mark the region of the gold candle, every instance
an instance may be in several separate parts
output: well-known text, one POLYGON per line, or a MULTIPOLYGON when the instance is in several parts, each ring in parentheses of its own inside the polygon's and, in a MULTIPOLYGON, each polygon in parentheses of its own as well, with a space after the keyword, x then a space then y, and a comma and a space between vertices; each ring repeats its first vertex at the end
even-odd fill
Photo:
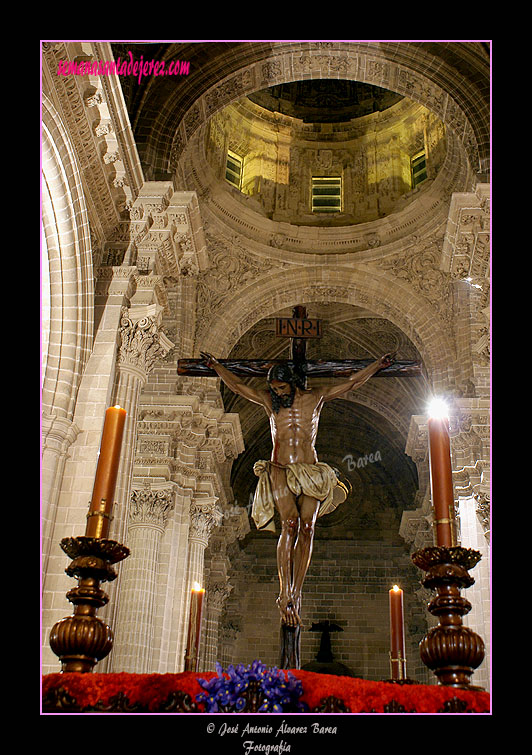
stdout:
POLYGON ((404 632, 403 599, 403 591, 396 584, 389 591, 390 621, 390 656, 391 678, 395 680, 405 679, 406 675, 405 641, 404 632))
POLYGON ((93 491, 88 514, 85 536, 89 537, 106 538, 108 534, 120 459, 120 454, 126 415, 126 411, 117 405, 107 409, 105 418, 93 491))
POLYGON ((430 474, 432 503, 434 514, 434 522, 436 530, 436 545, 448 547, 455 545, 454 528, 455 521, 454 514, 454 500, 450 446, 449 424, 446 407, 443 402, 436 400, 430 405, 428 423, 430 474))
POLYGON ((189 623, 187 641, 187 648, 185 658, 185 671, 197 671, 199 652, 203 601, 206 590, 197 583, 195 583, 191 593, 189 623))

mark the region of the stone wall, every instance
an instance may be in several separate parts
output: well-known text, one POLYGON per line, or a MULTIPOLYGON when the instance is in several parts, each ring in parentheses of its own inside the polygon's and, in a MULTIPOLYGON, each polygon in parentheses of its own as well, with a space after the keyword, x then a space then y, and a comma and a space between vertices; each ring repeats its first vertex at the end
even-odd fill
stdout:
MULTIPOLYGON (((389 678, 389 652, 390 646, 388 590, 398 581, 404 591, 404 600, 407 668, 408 676, 422 683, 428 683, 427 671, 420 662, 417 644, 427 630, 426 616, 415 592, 420 590, 419 575, 403 546, 390 543, 316 539, 312 559, 303 590, 302 613, 304 624, 301 642, 301 666, 314 660, 319 649, 321 633, 308 631, 312 623, 327 619, 339 625, 344 631, 331 634, 332 650, 335 660, 345 664, 358 678, 379 679, 389 678)), ((272 535, 248 536, 252 544, 241 557, 238 575, 231 577, 234 588, 227 602, 221 628, 222 636, 226 633, 225 650, 221 655, 225 663, 250 663, 256 658, 269 665, 277 665, 279 661, 279 614, 275 603, 279 589, 276 561, 276 538, 272 535)))

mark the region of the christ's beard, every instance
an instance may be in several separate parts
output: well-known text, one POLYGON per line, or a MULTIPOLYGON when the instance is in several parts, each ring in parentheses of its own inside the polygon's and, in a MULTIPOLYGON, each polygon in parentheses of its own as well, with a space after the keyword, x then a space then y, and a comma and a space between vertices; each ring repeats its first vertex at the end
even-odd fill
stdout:
POLYGON ((272 406, 276 414, 281 407, 284 408, 290 408, 293 403, 295 395, 295 388, 293 388, 291 394, 285 395, 280 396, 270 389, 272 400, 272 406))
POLYGON ((280 402, 282 407, 285 408, 289 408, 292 406, 294 399, 295 392, 293 391, 291 394, 287 395, 283 395, 279 396, 280 402))

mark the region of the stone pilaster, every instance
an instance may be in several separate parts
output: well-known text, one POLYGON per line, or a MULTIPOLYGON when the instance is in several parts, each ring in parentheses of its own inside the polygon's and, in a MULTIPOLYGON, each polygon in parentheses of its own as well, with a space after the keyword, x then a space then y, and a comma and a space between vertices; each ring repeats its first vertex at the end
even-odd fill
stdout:
POLYGON ((42 501, 42 534, 43 574, 47 573, 47 567, 50 548, 57 512, 57 506, 64 469, 70 447, 79 434, 80 430, 71 420, 53 415, 42 415, 42 475, 41 479, 42 501))
POLYGON ((489 398, 490 384, 490 184, 478 184, 473 192, 455 193, 451 199, 442 253, 441 269, 449 274, 455 288, 457 309, 456 313, 455 334, 457 361, 456 371, 459 387, 465 391, 464 395, 489 398))
POLYGON ((222 582, 208 582, 206 592, 206 607, 203 628, 203 632, 202 651, 200 663, 203 670, 214 670, 216 662, 220 660, 218 647, 219 641, 220 620, 225 603, 233 587, 227 581, 222 582))
POLYGON ((123 566, 121 578, 120 601, 114 647, 111 662, 112 670, 117 672, 148 673, 153 670, 154 636, 154 606, 158 589, 158 570, 161 542, 166 526, 169 514, 174 509, 174 492, 172 488, 159 489, 148 484, 142 489, 132 490, 128 522, 127 542, 132 554, 123 566))
POLYGON ((143 392, 139 408, 133 476, 133 487, 141 487, 144 482, 175 485, 176 504, 163 539, 165 555, 159 574, 160 591, 155 609, 156 619, 155 645, 161 651, 154 659, 153 672, 170 673, 181 671, 183 667, 191 587, 195 581, 205 585, 205 552, 213 530, 222 519, 228 494, 224 471, 226 465, 243 449, 243 444, 238 415, 225 413, 218 391, 209 385, 185 395, 177 395, 166 389, 166 366, 159 364, 149 380, 154 392, 143 392), (161 385, 163 390, 155 392, 161 385))
POLYGON ((158 359, 163 359, 173 345, 159 328, 159 318, 155 315, 144 315, 137 320, 135 310, 123 308, 120 324, 116 382, 114 394, 114 402, 126 410, 127 415, 122 448, 122 455, 115 497, 118 503, 114 511, 114 519, 111 530, 111 537, 123 542, 127 517, 124 505, 120 506, 120 502, 128 501, 130 488, 137 431, 137 419, 139 396, 148 374, 158 359))
POLYGON ((216 660, 221 662, 221 649, 219 645, 221 629, 221 618, 225 603, 233 587, 229 583, 229 577, 232 567, 231 556, 235 551, 230 546, 239 540, 243 539, 250 530, 249 520, 247 510, 237 505, 225 505, 223 509, 223 522, 212 534, 205 555, 205 561, 207 610, 205 620, 205 630, 201 661, 203 670, 215 669, 216 660))
MULTIPOLYGON (((140 395, 149 373, 158 359, 163 359, 173 345, 160 329, 160 318, 161 308, 155 303, 149 304, 145 302, 140 306, 123 307, 118 332, 119 339, 117 357, 115 384, 112 403, 125 409, 127 413, 121 452, 121 458, 115 492, 115 502, 109 537, 131 547, 128 538, 128 503, 130 499, 137 430, 137 420, 140 395)), ((117 580, 109 586, 110 603, 102 613, 116 632, 120 631, 120 603, 123 599, 122 582, 123 575, 121 571, 117 580)), ((102 670, 113 661, 110 657, 102 662, 102 670)))
POLYGON ((190 596, 192 588, 196 582, 204 588, 204 554, 208 544, 210 535, 215 527, 219 526, 222 520, 222 514, 217 505, 217 498, 195 498, 190 507, 190 523, 188 557, 186 571, 185 608, 182 618, 181 644, 180 655, 182 662, 181 668, 183 668, 184 660, 184 654, 186 650, 186 632, 188 625, 190 606, 190 596))
POLYGON ((415 462, 418 472, 419 488, 416 498, 417 506, 415 510, 407 510, 403 512, 399 533, 410 547, 411 552, 434 544, 434 538, 431 524, 433 518, 430 497, 430 477, 428 455, 428 438, 426 417, 422 415, 413 415, 411 420, 405 448, 405 453, 415 462))
POLYGON ((486 536, 489 526, 489 499, 485 496, 460 496, 459 505, 461 529, 461 546, 479 551, 482 555, 482 559, 470 573, 475 582, 467 591, 467 598, 472 606, 470 613, 463 617, 463 624, 473 630, 483 639, 486 649, 485 658, 481 665, 475 672, 474 683, 489 690, 490 674, 490 636, 491 632, 490 619, 491 608, 490 587, 490 554, 489 541, 486 536), (482 500, 481 517, 479 517, 479 499, 482 500))

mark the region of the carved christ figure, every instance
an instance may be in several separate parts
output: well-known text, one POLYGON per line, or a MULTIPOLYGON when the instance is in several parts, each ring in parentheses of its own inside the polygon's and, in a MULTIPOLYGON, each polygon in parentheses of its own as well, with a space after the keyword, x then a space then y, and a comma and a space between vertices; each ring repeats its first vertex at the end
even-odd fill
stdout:
POLYGON ((312 554, 315 520, 320 516, 332 512, 345 497, 338 498, 334 495, 339 481, 332 467, 318 461, 315 445, 321 411, 325 402, 335 399, 360 386, 380 370, 393 364, 394 354, 387 354, 369 365, 338 385, 306 388, 306 382, 288 363, 274 365, 267 375, 268 390, 258 390, 245 384, 210 354, 201 353, 207 363, 233 392, 263 407, 269 417, 273 447, 270 461, 257 461, 253 469, 259 479, 253 503, 252 516, 258 529, 276 530, 273 523, 274 506, 280 514, 281 531, 277 547, 277 560, 280 590, 277 601, 282 623, 294 628, 301 624, 300 612, 302 588, 312 554))

